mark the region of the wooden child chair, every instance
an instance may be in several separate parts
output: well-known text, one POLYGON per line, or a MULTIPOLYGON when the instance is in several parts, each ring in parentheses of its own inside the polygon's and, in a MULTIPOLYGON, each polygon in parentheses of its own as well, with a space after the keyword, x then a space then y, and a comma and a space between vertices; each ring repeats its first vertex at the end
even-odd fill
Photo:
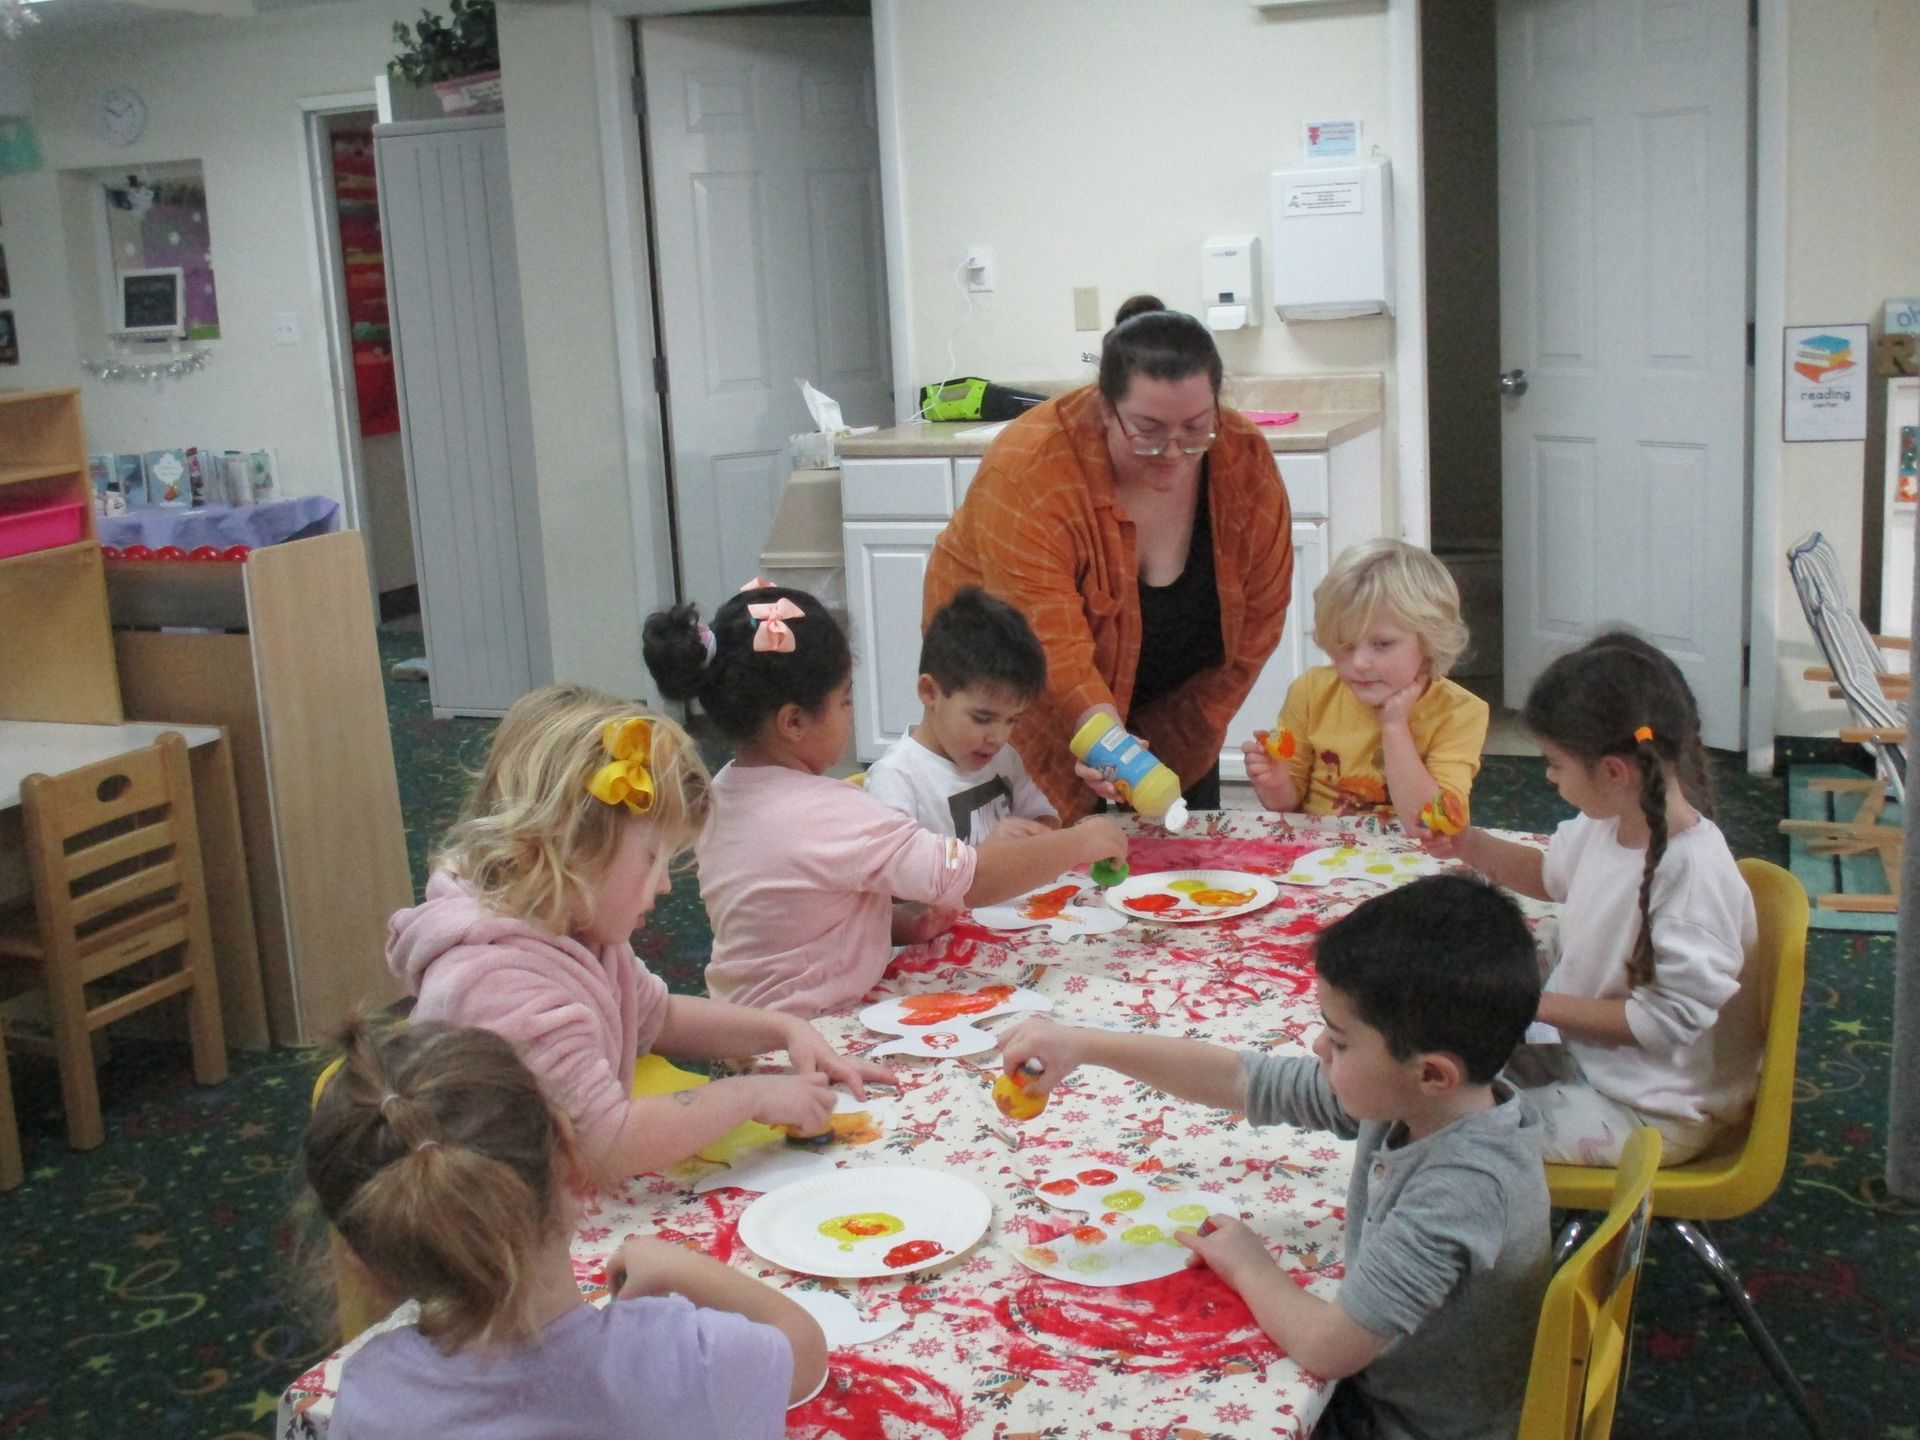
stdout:
POLYGON ((1782 834, 1801 839, 1813 853, 1843 857, 1877 853, 1886 877, 1883 891, 1820 893, 1815 902, 1827 909, 1890 913, 1897 909, 1903 842, 1902 827, 1879 818, 1888 798, 1903 804, 1909 676, 1887 667, 1881 650, 1906 650, 1908 641, 1874 636, 1851 608, 1832 547, 1817 530, 1802 538, 1788 552, 1788 565, 1806 619, 1828 666, 1806 669, 1806 679, 1829 681, 1829 694, 1845 700, 1853 725, 1838 731, 1840 740, 1864 746, 1875 760, 1876 776, 1813 780, 1813 790, 1861 797, 1851 817, 1831 820, 1788 819, 1779 823, 1782 834))
POLYGON ((186 993, 195 1077, 204 1085, 224 1080, 227 1068, 186 742, 170 731, 145 748, 55 777, 29 774, 21 783, 22 815, 32 880, 32 908, 0 913, 0 962, 25 962, 47 995, 69 1141, 75 1149, 94 1149, 104 1138, 91 1038, 94 1031, 177 994, 186 993), (86 988, 130 967, 178 951, 178 967, 111 999, 90 1000, 86 988))
POLYGON ((1627 1139, 1614 1179, 1609 1211, 1586 1241, 1556 1270, 1544 1297, 1517 1440, 1607 1440, 1627 1368, 1634 1291, 1650 1225, 1650 1193, 1661 1155, 1661 1136, 1651 1127, 1642 1127, 1627 1139))

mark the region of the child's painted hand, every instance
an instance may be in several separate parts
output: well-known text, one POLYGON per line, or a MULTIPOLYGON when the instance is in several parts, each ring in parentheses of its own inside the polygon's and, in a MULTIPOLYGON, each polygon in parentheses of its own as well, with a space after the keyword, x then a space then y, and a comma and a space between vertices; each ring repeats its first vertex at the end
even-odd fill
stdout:
POLYGON ((1459 860, 1471 865, 1470 850, 1478 833, 1477 827, 1469 825, 1453 835, 1442 834, 1428 827, 1423 821, 1415 826, 1409 836, 1418 842, 1426 853, 1443 860, 1459 860))
POLYGON ((963 912, 963 907, 897 901, 893 903, 890 927, 890 941, 895 945, 914 945, 926 943, 948 930, 963 912))
POLYGON ((1029 1060, 1039 1060, 1041 1069, 1036 1073, 1023 1074, 1024 1087, 1031 1094, 1045 1096, 1084 1060, 1084 1028, 1064 1025, 1041 1017, 1033 1017, 1006 1032, 1000 1039, 1003 1068, 1009 1074, 1018 1074, 1029 1060))
POLYGON ((1125 860, 1128 853, 1128 840, 1124 828, 1112 816, 1097 815, 1084 818, 1072 828, 1082 842, 1081 862, 1089 864, 1100 860, 1111 859, 1125 860))
POLYGON ((1273 774, 1277 767, 1265 744, 1257 737, 1243 742, 1241 748, 1249 782, 1256 785, 1273 774))
POLYGON ((865 1099, 868 1083, 892 1087, 898 1084, 897 1078, 891 1070, 874 1062, 841 1055, 809 1022, 797 1020, 787 1039, 786 1050, 796 1078, 822 1077, 826 1083, 845 1086, 858 1099, 865 1099))
POLYGON ((999 840, 1033 838, 1051 833, 1054 828, 1038 820, 1010 815, 995 825, 989 833, 988 840, 999 840))
POLYGON ((1236 1292, 1244 1294, 1248 1287, 1285 1278, 1260 1236, 1238 1218, 1223 1214, 1213 1214, 1208 1217, 1199 1232, 1177 1231, 1174 1238, 1193 1253, 1190 1265, 1205 1264, 1236 1292))
POLYGON ((741 1076, 722 1082, 751 1088, 748 1095, 748 1118, 769 1126, 789 1126, 802 1135, 816 1135, 828 1126, 836 1102, 826 1074, 817 1071, 809 1074, 741 1076))

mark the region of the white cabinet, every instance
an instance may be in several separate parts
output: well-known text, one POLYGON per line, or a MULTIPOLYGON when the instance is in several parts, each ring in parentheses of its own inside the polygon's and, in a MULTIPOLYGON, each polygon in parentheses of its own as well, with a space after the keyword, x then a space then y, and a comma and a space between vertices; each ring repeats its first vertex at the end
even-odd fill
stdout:
POLYGON ((917 693, 924 577, 933 544, 944 528, 944 519, 928 522, 849 521, 844 527, 851 640, 854 656, 855 747, 858 759, 870 763, 920 719, 921 708, 917 693))
MULTIPOLYGON (((980 466, 977 456, 845 459, 841 470, 843 525, 854 670, 855 744, 859 760, 870 763, 920 718, 916 692, 924 576, 931 549, 980 466)), ((1245 766, 1238 745, 1256 729, 1270 727, 1292 679, 1325 657, 1312 645, 1312 594, 1339 549, 1381 532, 1380 433, 1376 428, 1325 450, 1276 455, 1292 508, 1294 560, 1292 599, 1283 636, 1224 739, 1220 765, 1223 779, 1244 780, 1245 766)))
POLYGON ((1920 378, 1898 377, 1886 381, 1885 482, 1883 498, 1883 548, 1879 634, 1905 638, 1910 628, 1914 576, 1916 495, 1920 493, 1920 458, 1916 458, 1915 435, 1920 426, 1920 378))

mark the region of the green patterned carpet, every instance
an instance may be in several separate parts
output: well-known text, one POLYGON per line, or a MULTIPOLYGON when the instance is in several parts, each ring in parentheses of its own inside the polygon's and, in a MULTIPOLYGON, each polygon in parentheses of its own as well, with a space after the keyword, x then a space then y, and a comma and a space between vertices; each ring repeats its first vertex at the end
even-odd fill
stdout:
MULTIPOLYGON (((65 1149, 50 1064, 12 1060, 30 1179, 0 1206, 0 1440, 135 1435, 152 1439, 268 1436, 278 1390, 326 1348, 297 1299, 301 1286, 287 1257, 293 1152, 317 1059, 299 1051, 235 1057, 231 1079, 207 1090, 191 1084, 183 1048, 119 1040, 102 1077, 109 1141, 87 1156, 65 1149)), ((1778 1195, 1756 1218, 1715 1229, 1789 1355, 1808 1379, 1833 1436, 1920 1440, 1920 1209, 1887 1199, 1882 1180, 1892 981, 1892 936, 1816 932, 1812 940, 1792 1159, 1778 1195)), ((1623 1437, 1792 1437, 1801 1433, 1730 1318, 1686 1256, 1657 1243, 1641 1290, 1634 1370, 1616 1434, 1623 1437)), ((454 815, 491 730, 485 722, 431 720, 422 683, 392 682, 388 691, 416 879, 430 841, 454 815)), ((1543 829, 1567 814, 1543 779, 1539 760, 1490 758, 1475 794, 1476 817, 1491 825, 1543 829)), ((696 985, 707 931, 690 882, 678 882, 645 934, 647 960, 679 990, 696 985)), ((1782 811, 1781 786, 1723 770, 1722 822, 1739 853, 1781 858, 1772 826, 1782 811)), ((417 637, 382 637, 388 663, 417 651, 417 637)))

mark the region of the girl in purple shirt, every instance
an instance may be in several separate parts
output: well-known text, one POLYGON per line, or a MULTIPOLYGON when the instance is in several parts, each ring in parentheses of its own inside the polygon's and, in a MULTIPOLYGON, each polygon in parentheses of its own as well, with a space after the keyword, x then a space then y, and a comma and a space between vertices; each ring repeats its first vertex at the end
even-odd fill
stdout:
POLYGON ((784 1433, 785 1408, 816 1390, 825 1374, 825 1340, 816 1322, 782 1294, 703 1255, 650 1239, 630 1239, 607 1268, 618 1297, 601 1309, 586 1303, 575 1279, 569 1246, 576 1215, 573 1193, 585 1178, 568 1122, 554 1111, 509 1042, 489 1031, 427 1023, 379 1031, 355 1025, 345 1037, 344 1062, 319 1098, 303 1141, 304 1176, 363 1281, 388 1300, 420 1303, 416 1323, 379 1333, 344 1365, 330 1430, 333 1440, 456 1434, 467 1440, 549 1440, 584 1435, 655 1440, 773 1440, 784 1433))

